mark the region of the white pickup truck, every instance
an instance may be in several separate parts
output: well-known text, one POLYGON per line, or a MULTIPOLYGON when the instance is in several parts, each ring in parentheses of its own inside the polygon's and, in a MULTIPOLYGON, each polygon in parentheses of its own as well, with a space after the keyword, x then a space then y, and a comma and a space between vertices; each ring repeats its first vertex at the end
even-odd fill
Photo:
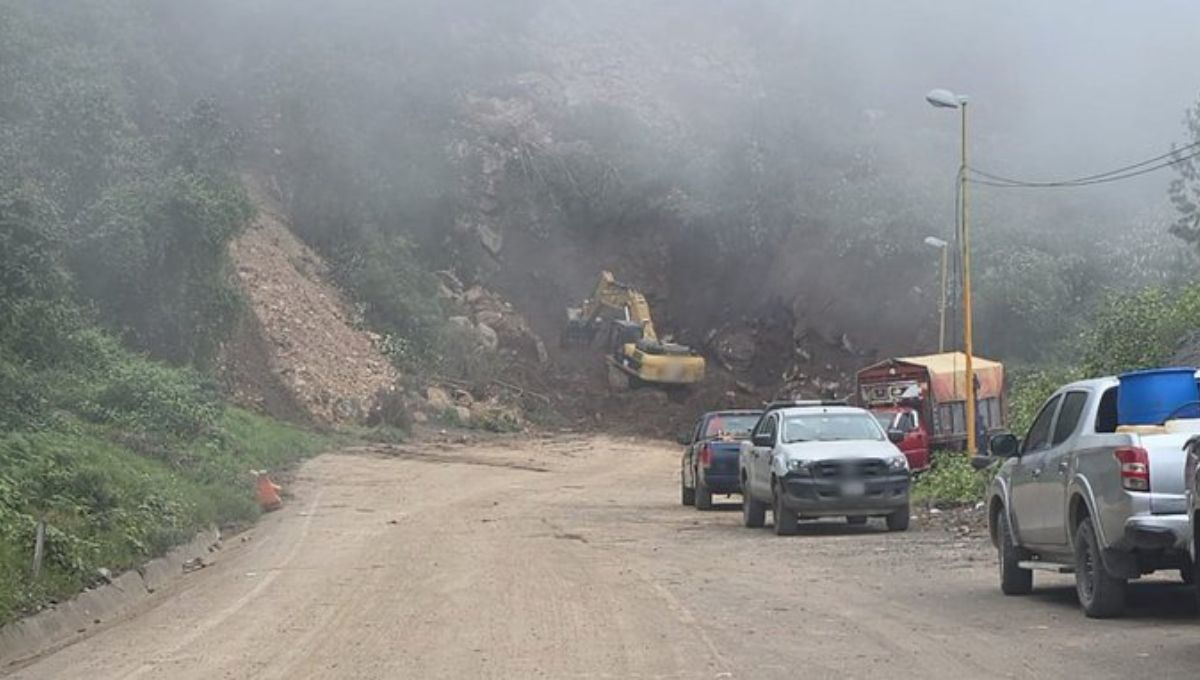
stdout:
POLYGON ((1187 583, 1193 579, 1187 497, 1185 493, 1185 444, 1195 432, 1117 432, 1117 378, 1104 378, 1073 383, 1059 389, 1042 407, 1023 442, 1012 435, 995 436, 990 442, 991 456, 1005 459, 989 490, 988 501, 990 535, 999 552, 1001 588, 1008 595, 1026 594, 1032 590, 1032 572, 1039 569, 1074 574, 1081 608, 1090 617, 1119 616, 1126 601, 1126 581, 1160 569, 1178 569, 1187 583))

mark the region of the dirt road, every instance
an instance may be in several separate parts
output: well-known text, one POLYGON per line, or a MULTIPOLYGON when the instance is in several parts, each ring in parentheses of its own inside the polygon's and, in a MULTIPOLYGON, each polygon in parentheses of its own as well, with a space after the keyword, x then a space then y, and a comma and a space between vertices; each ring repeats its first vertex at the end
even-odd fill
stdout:
POLYGON ((706 514, 679 506, 674 448, 626 439, 557 437, 552 439, 500 441, 476 446, 359 449, 319 457, 302 468, 290 504, 244 536, 231 538, 216 565, 192 575, 134 617, 105 625, 93 636, 12 673, 17 679, 202 678, 783 678, 1194 677, 1200 668, 1200 632, 1188 590, 1167 580, 1137 586, 1138 608, 1122 621, 1089 621, 1078 613, 1069 577, 1041 576, 1034 596, 1008 599, 998 592, 991 546, 934 529, 890 535, 879 526, 851 527, 841 523, 806 524, 793 539, 741 528, 736 506, 706 514))

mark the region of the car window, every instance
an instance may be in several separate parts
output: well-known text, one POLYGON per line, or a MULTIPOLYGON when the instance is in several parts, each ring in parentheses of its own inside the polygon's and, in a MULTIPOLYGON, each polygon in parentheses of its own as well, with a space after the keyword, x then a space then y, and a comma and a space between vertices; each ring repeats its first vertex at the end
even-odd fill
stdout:
POLYGON ((1061 395, 1056 395, 1042 408, 1030 429, 1026 438, 1022 451, 1027 453, 1048 447, 1051 431, 1051 426, 1057 406, 1061 400, 1061 395))
POLYGON ((1073 391, 1067 393, 1063 399, 1061 408, 1054 429, 1051 445, 1056 446, 1067 440, 1077 429, 1084 407, 1087 401, 1088 393, 1080 391, 1073 391))
POLYGON ((753 437, 763 437, 770 436, 774 441, 774 416, 769 415, 762 418, 753 432, 753 437))
POLYGON ((691 435, 691 443, 697 442, 700 436, 701 430, 703 424, 703 420, 699 420, 701 421, 697 421, 693 428, 691 435))
POLYGON ((1098 433, 1115 433, 1118 425, 1117 405, 1118 391, 1118 387, 1114 386, 1106 390, 1101 397, 1096 416, 1094 430, 1098 433))
POLYGON ((832 441, 865 440, 880 441, 886 438, 877 421, 872 415, 861 413, 811 413, 788 416, 784 425, 784 443, 792 443, 810 441, 832 441))
POLYGON ((916 414, 910 411, 902 414, 899 419, 897 425, 897 429, 906 433, 917 429, 916 414))
POLYGON ((711 417, 704 426, 702 438, 712 438, 724 434, 738 436, 743 436, 749 433, 759 419, 758 415, 752 414, 718 414, 711 417))

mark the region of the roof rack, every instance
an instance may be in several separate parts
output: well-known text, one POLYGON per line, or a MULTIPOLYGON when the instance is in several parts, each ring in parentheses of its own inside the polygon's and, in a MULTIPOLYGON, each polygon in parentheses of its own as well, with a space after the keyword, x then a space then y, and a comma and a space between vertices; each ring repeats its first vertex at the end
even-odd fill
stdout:
POLYGON ((799 407, 834 406, 849 406, 848 400, 791 400, 775 401, 770 403, 765 407, 764 411, 768 411, 786 408, 799 407))

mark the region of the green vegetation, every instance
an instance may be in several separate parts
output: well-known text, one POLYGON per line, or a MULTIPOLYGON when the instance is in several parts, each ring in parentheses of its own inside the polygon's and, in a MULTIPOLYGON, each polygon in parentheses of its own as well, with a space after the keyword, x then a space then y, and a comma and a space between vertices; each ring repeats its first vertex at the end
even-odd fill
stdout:
POLYGON ((98 580, 97 570, 102 567, 117 571, 134 566, 191 537, 204 526, 244 523, 257 517, 251 468, 279 469, 326 446, 326 440, 233 408, 216 418, 204 435, 186 443, 82 422, 71 422, 50 431, 7 434, 0 438, 0 623, 52 599, 60 599, 98 580), (40 579, 29 578, 36 522, 39 517, 47 521, 46 559, 40 579))
POLYGON ((1154 286, 1123 294, 1111 294, 1106 304, 1088 320, 1088 325, 1080 332, 1074 362, 1035 368, 1017 368, 1010 370, 1008 403, 1010 428, 1017 433, 1025 433, 1041 405, 1059 387, 1066 383, 1085 378, 1117 374, 1127 371, 1169 365, 1181 348, 1180 344, 1200 330, 1200 284, 1177 286, 1154 286))
POLYGON ((278 469, 327 444, 322 438, 225 406, 208 371, 241 306, 228 269, 227 244, 254 215, 237 173, 238 135, 212 102, 190 102, 164 70, 153 16, 137 2, 36 3, 0 0, 0 295, 0 622, 94 582, 98 568, 122 570, 157 554, 206 525, 245 522, 256 515, 250 468, 278 469), (37 519, 48 522, 46 562, 40 579, 29 578, 37 519))
POLYGON ((982 500, 995 471, 994 467, 984 471, 976 471, 971 465, 969 457, 959 452, 934 452, 932 469, 918 476, 915 481, 912 490, 913 501, 939 507, 954 507, 974 504, 982 500))

